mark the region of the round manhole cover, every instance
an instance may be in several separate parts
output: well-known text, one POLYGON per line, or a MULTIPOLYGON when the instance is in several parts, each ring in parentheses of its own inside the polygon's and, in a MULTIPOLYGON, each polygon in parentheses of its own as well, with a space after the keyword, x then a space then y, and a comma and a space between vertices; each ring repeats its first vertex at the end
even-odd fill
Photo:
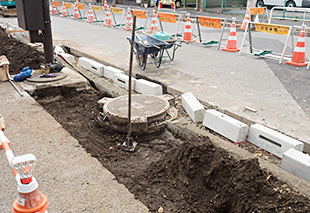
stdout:
MULTIPOLYGON (((141 124, 141 129, 145 129, 150 123, 163 120, 167 114, 167 111, 170 107, 169 103, 166 99, 156 96, 149 95, 133 94, 131 97, 131 121, 133 125, 138 126, 141 124)), ((128 122, 128 96, 121 96, 107 102, 103 108, 104 113, 106 114, 109 120, 113 122, 117 122, 120 127, 125 126, 128 122)))
POLYGON ((53 76, 50 76, 46 75, 46 77, 39 77, 43 74, 36 73, 32 74, 32 76, 26 79, 27 81, 32 82, 39 83, 43 83, 57 81, 63 79, 68 75, 62 72, 57 72, 59 73, 49 73, 53 76))

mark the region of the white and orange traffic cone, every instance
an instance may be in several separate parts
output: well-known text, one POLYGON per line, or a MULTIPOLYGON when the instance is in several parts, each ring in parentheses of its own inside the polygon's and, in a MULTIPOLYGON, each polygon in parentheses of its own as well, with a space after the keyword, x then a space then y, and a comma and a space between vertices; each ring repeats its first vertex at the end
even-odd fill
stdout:
POLYGON ((79 19, 80 16, 77 8, 77 4, 75 1, 74 6, 74 14, 72 19, 77 20, 75 19, 79 19))
POLYGON ((56 7, 57 6, 53 5, 52 10, 52 15, 56 15, 57 13, 56 7))
POLYGON ((128 6, 127 19, 124 29, 123 27, 123 29, 127 31, 131 31, 132 29, 132 23, 130 9, 128 6))
POLYGON ((305 44, 305 31, 306 25, 302 25, 302 27, 299 38, 298 39, 296 46, 294 50, 293 55, 290 61, 287 61, 286 64, 287 64, 300 67, 305 66, 309 63, 307 62, 306 61, 305 44))
POLYGON ((113 27, 114 26, 112 22, 112 20, 110 14, 109 7, 107 7, 106 18, 106 20, 104 26, 109 27, 113 27))
POLYGON ((66 17, 68 15, 65 7, 64 2, 62 2, 62 13, 61 17, 66 17))
POLYGON ((88 15, 87 20, 86 22, 89 23, 93 23, 94 22, 94 18, 91 4, 89 3, 88 15))
POLYGON ((226 48, 221 49, 224 51, 233 52, 241 51, 240 50, 238 47, 237 49, 237 42, 236 31, 235 22, 235 18, 232 18, 232 23, 229 35, 227 44, 226 48))
POLYGON ((153 14, 151 27, 151 31, 155 31, 159 29, 158 28, 156 17, 156 12, 157 11, 153 10, 153 14))
POLYGON ((183 38, 183 40, 190 43, 190 42, 194 42, 196 41, 192 39, 191 23, 190 22, 190 13, 187 13, 187 16, 185 28, 183 38))
POLYGON ((248 7, 246 10, 246 15, 245 16, 242 24, 241 27, 237 28, 241 30, 245 30, 247 25, 250 21, 250 10, 248 7))
POLYGON ((10 141, 6 137, 2 131, 2 128, 0 128, 0 149, 3 149, 8 161, 11 166, 11 169, 14 175, 18 185, 18 197, 13 203, 13 213, 31 213, 38 212, 42 213, 47 212, 48 206, 48 202, 47 198, 44 194, 40 193, 38 188, 38 184, 36 180, 32 175, 33 170, 36 163, 36 158, 33 154, 29 154, 15 157, 12 151, 10 145, 10 141))
POLYGON ((104 9, 106 10, 108 7, 107 2, 108 1, 104 0, 104 9))

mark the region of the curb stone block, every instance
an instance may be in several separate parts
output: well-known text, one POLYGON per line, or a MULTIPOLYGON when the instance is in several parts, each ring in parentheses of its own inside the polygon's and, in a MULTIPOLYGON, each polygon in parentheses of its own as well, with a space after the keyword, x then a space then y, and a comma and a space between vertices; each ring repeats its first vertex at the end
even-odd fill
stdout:
POLYGON ((284 152, 281 165, 281 168, 286 171, 298 177, 308 181, 310 182, 310 156, 292 148, 291 147, 288 151, 284 152))
POLYGON ((158 84, 142 79, 137 79, 135 85, 135 90, 138 92, 143 94, 154 95, 158 96, 163 94, 162 90, 162 86, 158 84))
POLYGON ((185 110, 189 116, 192 120, 194 123, 202 122, 204 117, 205 111, 204 107, 203 106, 195 97, 191 92, 189 92, 181 95, 182 101, 182 105, 185 110))
POLYGON ((105 68, 104 77, 107 78, 112 79, 115 83, 115 76, 113 75, 118 74, 124 74, 124 71, 121 70, 110 66, 106 66, 105 68))
POLYGON ((248 142, 249 142, 275 155, 281 158, 283 157, 283 153, 290 149, 291 148, 293 148, 302 152, 303 150, 304 144, 301 142, 271 129, 266 127, 259 124, 254 124, 250 126, 250 128, 248 138, 248 142))
POLYGON ((66 53, 61 53, 57 54, 60 55, 72 64, 75 64, 76 63, 75 58, 73 55, 66 53))
POLYGON ((203 122, 203 125, 212 130, 224 136, 234 142, 240 142, 245 141, 248 133, 249 127, 249 126, 233 118, 213 109, 209 109, 211 110, 206 110, 203 122))
POLYGON ((89 59, 85 57, 80 57, 78 61, 79 61, 79 65, 84 68, 99 76, 104 76, 104 70, 106 66, 100 63, 93 60, 89 59))
POLYGON ((60 53, 65 53, 65 52, 62 47, 58 46, 55 46, 54 51, 57 55, 60 53))
MULTIPOLYGON (((114 75, 115 79, 114 83, 119 86, 126 89, 128 91, 129 80, 129 76, 126 75, 121 73, 119 73, 114 75)), ((131 78, 131 89, 134 90, 135 88, 135 83, 136 79, 135 78, 131 78)))

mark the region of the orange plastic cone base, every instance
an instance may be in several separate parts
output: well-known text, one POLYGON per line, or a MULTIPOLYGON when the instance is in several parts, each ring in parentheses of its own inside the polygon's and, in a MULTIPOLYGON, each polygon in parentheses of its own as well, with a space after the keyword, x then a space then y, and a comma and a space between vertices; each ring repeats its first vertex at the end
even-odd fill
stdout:
POLYGON ((18 200, 17 198, 13 203, 13 212, 16 213, 45 213, 48 208, 48 201, 46 195, 40 193, 41 199, 41 204, 34 208, 29 209, 25 209, 23 206, 19 205, 18 200))
POLYGON ((233 52, 237 52, 241 50, 239 48, 235 49, 223 48, 221 49, 224 51, 233 52))
POLYGON ((299 63, 290 61, 287 61, 286 64, 287 64, 300 67, 307 66, 308 64, 308 62, 299 63))

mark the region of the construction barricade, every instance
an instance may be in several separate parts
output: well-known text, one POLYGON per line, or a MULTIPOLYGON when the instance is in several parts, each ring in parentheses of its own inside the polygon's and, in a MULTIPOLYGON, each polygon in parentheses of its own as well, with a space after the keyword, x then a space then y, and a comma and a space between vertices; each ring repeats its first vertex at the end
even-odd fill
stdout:
POLYGON ((196 16, 197 30, 198 30, 199 42, 203 44, 204 45, 212 45, 217 44, 217 48, 219 51, 221 43, 223 39, 223 34, 226 27, 226 22, 227 22, 225 18, 203 17, 205 16, 196 16), (202 40, 201 30, 200 27, 204 27, 216 29, 220 32, 220 35, 218 40, 202 40))
POLYGON ((67 12, 67 17, 71 17, 71 14, 70 13, 72 9, 72 4, 67 2, 64 3, 64 4, 66 12, 67 12))
POLYGON ((80 16, 78 19, 83 19, 83 20, 87 18, 85 15, 86 11, 85 6, 83 3, 77 3, 77 6, 78 12, 80 16), (81 12, 82 10, 83 12, 84 13, 81 12))
POLYGON ((119 27, 119 29, 122 29, 123 26, 125 26, 125 24, 123 24, 124 19, 125 11, 123 8, 111 7, 111 15, 113 18, 114 23, 114 27, 119 27), (121 16, 121 18, 120 22, 117 21, 115 15, 116 14, 120 14, 121 16))
POLYGON ((98 22, 99 24, 100 25, 102 21, 103 17, 104 10, 102 6, 98 6, 92 5, 93 14, 94 16, 94 21, 92 22, 98 22), (99 12, 100 19, 98 19, 96 12, 99 12))
POLYGON ((57 13, 53 15, 58 15, 59 17, 60 13, 60 7, 61 9, 60 4, 60 2, 58 1, 54 1, 53 4, 53 9, 55 5, 55 7, 57 13))
POLYGON ((182 34, 178 34, 178 32, 180 24, 181 19, 181 15, 177 14, 166 13, 158 12, 159 23, 160 25, 161 31, 165 31, 164 30, 162 22, 171 23, 176 25, 175 33, 172 34, 172 36, 176 38, 178 37, 182 37, 182 35, 184 32, 183 30, 182 34))
POLYGON ((260 57, 268 58, 272 59, 279 60, 279 64, 281 64, 286 54, 286 50, 288 46, 290 36, 292 39, 292 45, 293 43, 293 35, 292 28, 291 26, 279 25, 270 24, 264 23, 257 23, 249 22, 246 27, 246 28, 242 41, 239 54, 243 53, 250 54, 260 57), (273 48, 262 50, 257 48, 254 49, 253 44, 252 29, 253 29, 257 32, 273 34, 279 36, 286 36, 286 39, 281 53, 274 52, 273 48), (244 45, 245 47, 245 41, 247 33, 248 30, 249 41, 249 45, 250 49, 249 52, 244 52, 243 49, 244 45))
POLYGON ((250 8, 250 14, 251 16, 255 16, 254 23, 263 23, 265 18, 267 23, 268 21, 268 12, 267 7, 252 7, 254 8, 250 8), (261 19, 258 17, 262 17, 261 19))
POLYGON ((148 17, 148 11, 141 10, 137 10, 133 9, 132 11, 131 9, 132 16, 136 16, 137 19, 145 19, 144 27, 138 27, 134 30, 143 30, 145 31, 147 27, 148 17))

